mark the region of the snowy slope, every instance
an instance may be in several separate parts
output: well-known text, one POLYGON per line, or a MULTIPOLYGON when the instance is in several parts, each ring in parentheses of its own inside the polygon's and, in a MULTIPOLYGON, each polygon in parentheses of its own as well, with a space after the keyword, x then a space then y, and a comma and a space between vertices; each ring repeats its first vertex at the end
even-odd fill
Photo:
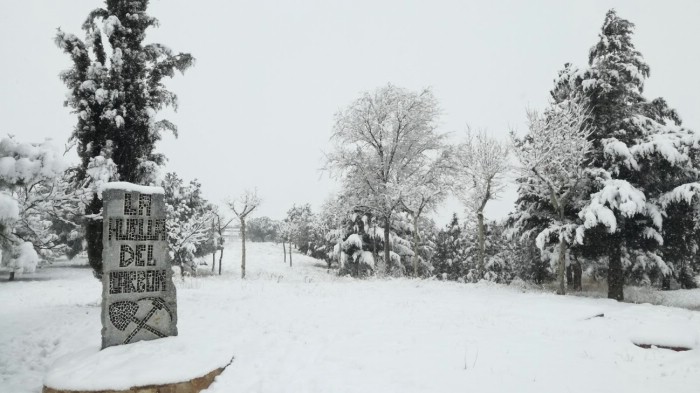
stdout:
MULTIPOLYGON (((238 243, 230 243, 224 258, 224 276, 178 280, 179 320, 180 335, 207 337, 234 349, 235 360, 207 392, 617 392, 697 392, 700 385, 700 312, 668 307, 617 303, 610 300, 559 296, 541 293, 523 293, 514 288, 412 280, 354 280, 327 273, 323 262, 295 254, 293 267, 283 264, 280 244, 248 244, 247 280, 240 281, 238 243), (638 348, 633 342, 696 348, 685 352, 638 348)), ((0 392, 39 392, 43 376, 49 366, 59 355, 100 346, 99 302, 100 288, 88 269, 62 267, 41 270, 39 280, 0 284, 0 392)))

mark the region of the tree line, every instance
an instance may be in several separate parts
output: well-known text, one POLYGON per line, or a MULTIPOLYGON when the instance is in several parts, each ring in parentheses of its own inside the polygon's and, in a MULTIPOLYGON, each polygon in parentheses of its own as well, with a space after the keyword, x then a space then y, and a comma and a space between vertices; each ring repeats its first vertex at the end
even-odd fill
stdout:
POLYGON ((567 282, 575 289, 580 289, 583 270, 608 280, 608 297, 623 301, 624 282, 656 285, 667 290, 675 280, 681 287, 697 287, 698 259, 698 134, 682 126, 680 117, 662 98, 648 99, 642 93, 650 69, 632 43, 633 24, 610 10, 606 16, 596 44, 590 50, 588 66, 578 70, 568 62, 555 80, 548 106, 541 111, 526 110, 528 132, 522 137, 511 131, 511 141, 497 141, 482 131, 470 132, 460 145, 449 145, 437 128, 440 110, 431 90, 411 91, 390 84, 366 93, 338 113, 332 135, 333 151, 327 155, 327 168, 342 184, 342 192, 333 200, 337 208, 334 228, 326 233, 337 242, 339 265, 359 264, 355 271, 369 270, 380 274, 428 276, 435 275, 473 281, 483 279, 508 281, 514 277, 538 281, 552 274, 558 280, 558 293, 566 294, 567 282), (468 212, 468 221, 461 228, 455 220, 445 229, 437 232, 422 215, 436 206, 449 193, 459 196, 468 212), (504 222, 486 223, 483 212, 487 203, 497 197, 504 185, 504 175, 514 171, 519 192, 515 210, 504 222), (514 166, 509 163, 509 151, 518 163, 514 166))
POLYGON ((414 91, 389 84, 364 93, 336 114, 324 170, 340 182, 341 191, 329 197, 316 213, 307 205, 293 206, 282 220, 251 216, 261 201, 255 191, 227 201, 225 210, 205 200, 197 180, 186 183, 173 172, 159 178, 166 158, 154 150, 164 131, 178 134, 175 123, 155 117, 165 107, 177 108, 177 96, 165 87, 164 80, 194 65, 193 55, 175 52, 161 44, 144 44, 145 32, 158 21, 146 13, 147 1, 106 1, 106 7, 93 10, 82 27, 85 39, 58 30, 55 44, 71 58, 72 66, 60 74, 69 91, 65 104, 77 117, 68 148, 75 146, 81 163, 69 168, 56 148, 47 143, 25 143, 8 136, 0 142, 0 228, 3 264, 18 272, 36 265, 38 259, 63 254, 72 256, 84 248, 97 277, 101 274, 102 235, 100 186, 109 180, 161 185, 165 188, 171 258, 184 271, 196 271, 196 260, 211 254, 213 272, 217 259, 221 273, 224 233, 235 222, 243 236, 241 270, 245 276, 245 239, 281 242, 284 261, 292 264, 293 249, 336 264, 340 274, 431 277, 472 282, 482 280, 508 282, 517 279, 539 283, 556 279, 559 293, 581 289, 583 276, 607 279, 609 297, 622 301, 624 283, 688 288, 698 286, 699 260, 697 255, 699 230, 698 134, 682 126, 681 118, 663 98, 647 99, 642 92, 650 69, 632 43, 633 24, 609 10, 585 67, 577 68, 568 62, 556 76, 546 108, 525 110, 528 131, 522 136, 512 130, 509 141, 497 140, 483 130, 469 130, 461 142, 452 144, 439 128, 441 110, 431 88, 414 91), (512 173, 519 190, 515 208, 504 221, 489 221, 483 213, 489 202, 499 197, 512 173), (447 226, 439 229, 429 215, 450 195, 457 195, 468 214, 461 224, 455 215, 447 226))

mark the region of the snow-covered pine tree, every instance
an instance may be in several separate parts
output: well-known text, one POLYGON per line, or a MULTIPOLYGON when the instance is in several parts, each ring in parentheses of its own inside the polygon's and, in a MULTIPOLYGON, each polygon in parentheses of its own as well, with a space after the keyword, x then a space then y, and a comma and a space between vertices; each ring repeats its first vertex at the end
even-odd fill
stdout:
POLYGON ((669 228, 676 217, 664 217, 668 203, 688 201, 687 192, 695 195, 698 170, 692 159, 698 147, 697 135, 681 126, 679 117, 662 99, 648 100, 642 95, 645 80, 649 75, 649 67, 631 42, 633 23, 619 17, 613 9, 607 13, 599 38, 599 42, 590 50, 589 67, 582 71, 571 73, 568 84, 576 101, 590 109, 590 124, 593 129, 589 197, 579 214, 583 222, 577 233, 579 243, 595 244, 596 248, 605 250, 608 258, 608 297, 622 301, 625 269, 647 272, 654 269, 664 276, 672 273, 662 253, 664 221, 669 228))
POLYGON ((436 240, 436 253, 433 261, 434 273, 438 278, 448 280, 456 280, 465 274, 464 269, 466 257, 466 245, 461 226, 456 213, 453 213, 452 219, 446 226, 438 232, 436 240))
MULTIPOLYGON (((81 163, 76 172, 76 182, 81 183, 88 178, 88 170, 93 160, 103 154, 107 146, 111 144, 110 154, 102 158, 116 164, 116 176, 111 179, 141 184, 152 184, 154 174, 165 159, 163 155, 155 152, 155 145, 164 130, 177 134, 177 126, 165 119, 156 120, 157 111, 169 106, 177 109, 177 96, 165 88, 162 78, 173 77, 176 70, 183 72, 193 64, 194 58, 188 53, 175 53, 160 43, 143 44, 147 29, 158 24, 158 20, 146 14, 149 0, 106 0, 106 7, 93 10, 83 25, 85 41, 59 29, 55 39, 57 45, 71 57, 73 66, 60 74, 70 92, 65 104, 79 117, 70 140, 76 144, 81 163)), ((97 220, 88 220, 86 227, 87 248, 89 261, 97 276, 101 276, 102 222, 97 220)), ((85 211, 89 215, 98 215, 103 204, 96 193, 85 211)))

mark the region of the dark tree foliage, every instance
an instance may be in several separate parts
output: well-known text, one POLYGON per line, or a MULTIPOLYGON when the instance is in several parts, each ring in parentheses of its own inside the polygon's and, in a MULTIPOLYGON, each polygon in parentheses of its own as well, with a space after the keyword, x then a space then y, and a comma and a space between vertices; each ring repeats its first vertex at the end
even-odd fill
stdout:
MULTIPOLYGON (((143 44, 147 29, 158 25, 157 19, 146 14, 149 0, 106 0, 106 7, 91 11, 82 27, 85 34, 84 40, 58 29, 55 42, 71 58, 73 66, 59 75, 71 92, 65 103, 78 117, 70 140, 76 144, 81 163, 75 172, 75 183, 81 185, 91 181, 89 169, 95 166, 95 158, 101 156, 116 163, 117 173, 110 179, 142 184, 152 183, 155 168, 164 163, 166 157, 154 151, 163 131, 170 131, 177 135, 177 127, 167 119, 155 120, 156 113, 167 106, 177 109, 177 96, 165 88, 163 78, 173 77, 176 70, 182 72, 193 65, 194 58, 188 53, 175 53, 162 44, 143 44)), ((85 227, 89 261, 97 276, 101 276, 102 224, 100 220, 89 220, 85 227)), ((103 205, 96 193, 86 209, 86 214, 99 214, 103 205)))
POLYGON ((465 274, 464 270, 466 261, 466 248, 465 239, 462 233, 462 229, 455 212, 450 222, 446 227, 438 232, 436 242, 436 253, 433 261, 434 273, 439 279, 456 280, 465 274))

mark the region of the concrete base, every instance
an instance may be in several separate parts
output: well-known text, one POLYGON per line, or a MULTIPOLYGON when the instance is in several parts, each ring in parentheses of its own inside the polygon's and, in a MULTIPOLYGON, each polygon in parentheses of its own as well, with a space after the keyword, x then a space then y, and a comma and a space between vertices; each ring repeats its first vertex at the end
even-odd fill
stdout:
POLYGON ((188 381, 163 385, 153 385, 149 386, 133 387, 127 390, 110 390, 88 391, 62 390, 58 390, 44 386, 42 393, 198 393, 210 386, 216 376, 222 373, 225 367, 221 367, 205 375, 188 381))

